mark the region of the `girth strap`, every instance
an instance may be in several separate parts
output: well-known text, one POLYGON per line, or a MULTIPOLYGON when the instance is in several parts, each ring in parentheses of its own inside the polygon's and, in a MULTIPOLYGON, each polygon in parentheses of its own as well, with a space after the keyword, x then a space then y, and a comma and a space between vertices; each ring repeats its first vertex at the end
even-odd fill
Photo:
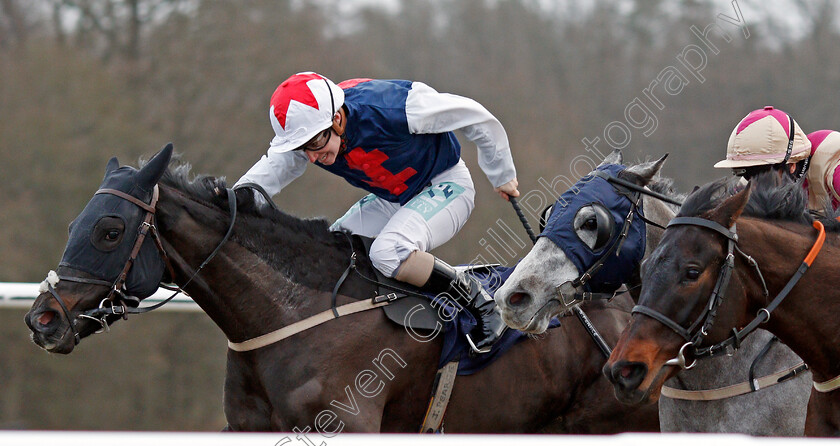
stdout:
POLYGON ((451 396, 457 374, 459 362, 453 360, 437 371, 433 385, 432 396, 421 428, 420 433, 442 433, 443 418, 451 396))
POLYGON ((241 342, 228 341, 228 347, 232 350, 239 352, 249 351, 261 348, 272 344, 296 334, 337 318, 351 314, 385 306, 391 304, 390 300, 380 300, 375 297, 373 299, 358 301, 326 310, 315 315, 266 334, 241 342))

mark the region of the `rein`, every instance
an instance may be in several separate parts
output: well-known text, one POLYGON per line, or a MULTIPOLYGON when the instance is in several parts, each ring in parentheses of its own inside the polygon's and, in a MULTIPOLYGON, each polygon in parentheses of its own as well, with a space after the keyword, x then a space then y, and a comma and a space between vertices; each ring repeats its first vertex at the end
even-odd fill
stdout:
MULTIPOLYGON (((680 348, 678 356, 668 361, 664 365, 678 366, 684 369, 688 369, 694 366, 699 358, 716 356, 722 353, 729 353, 739 348, 742 340, 762 324, 769 321, 771 312, 778 307, 806 272, 822 248, 825 238, 825 229, 821 222, 815 220, 812 225, 818 232, 816 240, 797 270, 782 289, 768 305, 758 311, 756 317, 741 330, 732 329, 732 335, 723 341, 707 347, 700 347, 701 342, 713 323, 717 310, 722 302, 725 290, 735 266, 734 261, 734 252, 741 252, 736 247, 738 239, 735 225, 728 229, 715 222, 700 217, 678 217, 669 222, 668 227, 680 225, 696 226, 708 229, 723 235, 727 240, 727 254, 725 258, 715 286, 703 311, 688 329, 684 328, 678 323, 663 314, 644 305, 636 305, 631 312, 643 314, 657 320, 688 341, 680 348), (686 357, 687 350, 693 357, 691 364, 687 364, 686 357)), ((764 283, 760 270, 754 260, 749 258, 761 280, 764 283)))

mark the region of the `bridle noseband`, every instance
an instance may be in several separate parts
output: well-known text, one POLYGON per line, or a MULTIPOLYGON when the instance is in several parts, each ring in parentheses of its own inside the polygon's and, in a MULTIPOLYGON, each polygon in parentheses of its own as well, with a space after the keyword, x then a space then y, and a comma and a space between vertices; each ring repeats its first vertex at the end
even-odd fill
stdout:
POLYGON ((141 314, 157 309, 170 301, 179 294, 189 295, 183 290, 218 252, 231 235, 236 218, 236 197, 234 191, 228 188, 227 193, 231 223, 224 237, 212 252, 201 264, 182 287, 159 284, 160 287, 174 291, 172 295, 155 305, 139 308, 140 298, 126 294, 125 282, 147 236, 151 235, 161 259, 164 263, 170 279, 175 279, 174 270, 164 248, 157 228, 155 224, 156 207, 159 197, 159 188, 156 184, 153 189, 152 198, 148 204, 137 198, 119 190, 106 188, 99 189, 95 194, 110 194, 133 203, 146 212, 138 228, 138 236, 122 271, 114 282, 96 278, 60 275, 55 276, 56 280, 49 277, 45 281, 47 290, 59 304, 71 330, 76 346, 82 338, 75 327, 74 320, 70 314, 69 308, 53 286, 62 280, 79 283, 104 286, 110 288, 108 295, 102 300, 97 308, 79 314, 76 318, 97 321, 102 327, 94 333, 109 332, 108 316, 120 316, 125 319, 130 314, 141 314))
POLYGON ((735 224, 728 228, 710 220, 698 217, 676 217, 666 227, 682 225, 701 227, 722 235, 726 238, 727 252, 720 270, 717 281, 703 310, 696 320, 687 328, 665 315, 649 307, 642 305, 635 305, 630 312, 643 314, 656 320, 672 330, 687 341, 680 349, 678 355, 664 364, 688 369, 694 366, 697 359, 716 356, 722 353, 730 354, 740 347, 742 340, 762 324, 769 321, 771 312, 777 308, 808 269, 820 251, 825 239, 825 229, 821 222, 814 220, 813 225, 818 231, 818 236, 807 256, 791 278, 775 298, 765 307, 760 309, 754 319, 741 330, 732 327, 732 335, 725 340, 707 347, 701 347, 700 345, 714 322, 717 311, 723 300, 725 291, 735 267, 735 252, 742 254, 755 269, 764 287, 765 296, 769 296, 763 276, 755 260, 741 251, 737 246, 738 238, 735 224), (686 353, 690 353, 694 360, 687 365, 686 353))

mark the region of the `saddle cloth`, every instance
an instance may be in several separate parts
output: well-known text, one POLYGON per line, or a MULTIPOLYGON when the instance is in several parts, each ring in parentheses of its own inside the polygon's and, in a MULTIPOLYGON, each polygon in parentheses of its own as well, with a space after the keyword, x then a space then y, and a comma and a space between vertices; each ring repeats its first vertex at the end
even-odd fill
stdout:
MULTIPOLYGON (((419 304, 424 305, 425 310, 411 314, 411 329, 417 332, 424 332, 424 341, 426 335, 431 336, 437 323, 442 324, 443 328, 435 337, 442 337, 443 344, 438 369, 453 361, 459 361, 458 375, 469 375, 477 372, 488 366, 517 343, 527 337, 525 333, 509 328, 489 352, 484 354, 473 354, 465 337, 477 324, 476 319, 467 311, 459 311, 450 303, 437 298, 434 294, 424 292, 408 284, 386 277, 373 268, 377 275, 377 281, 385 285, 379 287, 378 294, 383 295, 394 292, 388 285, 392 285, 398 289, 403 289, 426 296, 426 301, 412 296, 402 298, 383 308, 389 319, 402 326, 406 325, 406 315, 419 304)), ((493 296, 513 272, 514 267, 491 265, 463 265, 455 268, 459 270, 469 270, 471 275, 477 278, 489 295, 493 296)), ((373 239, 355 236, 360 239, 367 253, 373 239)), ((554 319, 549 328, 560 326, 559 320, 554 319)))

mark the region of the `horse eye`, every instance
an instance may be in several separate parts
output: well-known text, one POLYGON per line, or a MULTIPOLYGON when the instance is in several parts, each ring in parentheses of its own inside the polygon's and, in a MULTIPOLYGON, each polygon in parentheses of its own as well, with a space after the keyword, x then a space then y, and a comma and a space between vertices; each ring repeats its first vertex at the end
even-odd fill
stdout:
POLYGON ((597 219, 594 217, 590 217, 581 225, 581 229, 589 230, 592 231, 596 230, 598 226, 597 223, 597 219))
POLYGON ((690 280, 697 280, 700 276, 701 272, 698 268, 690 267, 686 272, 686 278, 690 280))
POLYGON ((121 218, 114 216, 104 216, 93 226, 90 236, 90 240, 94 247, 102 251, 107 252, 114 250, 119 246, 125 235, 125 223, 121 218))

